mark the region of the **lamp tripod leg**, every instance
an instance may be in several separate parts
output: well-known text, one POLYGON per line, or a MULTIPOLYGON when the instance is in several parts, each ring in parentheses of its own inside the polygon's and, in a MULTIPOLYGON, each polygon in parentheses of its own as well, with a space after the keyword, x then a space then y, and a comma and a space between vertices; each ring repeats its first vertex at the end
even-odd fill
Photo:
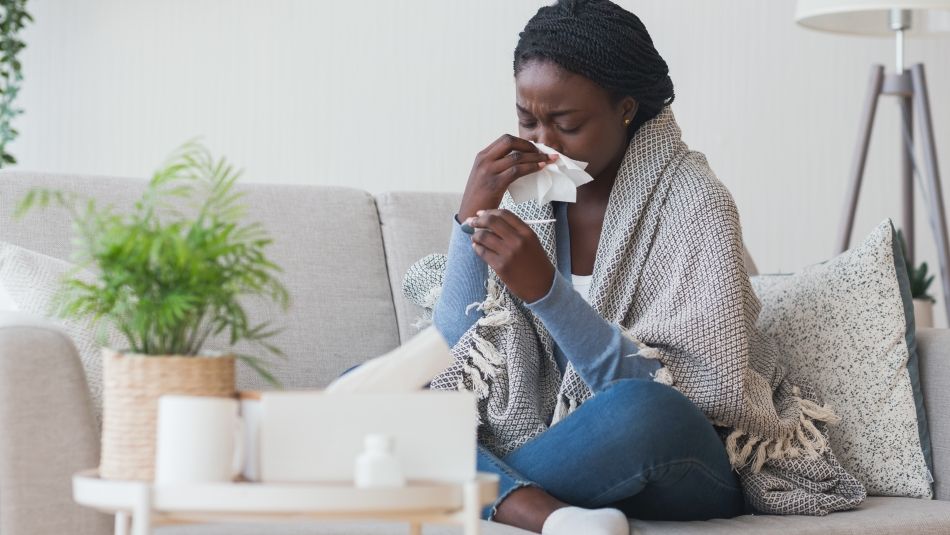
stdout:
POLYGON ((944 304, 948 319, 950 319, 950 258, 950 244, 948 240, 945 210, 937 161, 935 144, 929 104, 929 100, 923 64, 916 64, 911 69, 914 92, 914 103, 920 130, 922 151, 927 183, 930 191, 929 200, 930 206, 929 215, 932 225, 937 248, 938 260, 943 292, 944 304))
POLYGON ((913 100, 911 96, 900 96, 899 103, 902 122, 900 135, 901 143, 901 164, 903 211, 902 231, 906 246, 906 260, 909 265, 914 265, 915 251, 914 182, 913 155, 914 146, 913 139, 913 100))
POLYGON ((867 93, 860 122, 858 140, 853 157, 849 185, 842 214, 842 219, 839 229, 839 236, 836 244, 835 255, 839 254, 848 248, 853 227, 857 203, 861 186, 877 105, 881 91, 884 78, 884 68, 880 65, 873 65, 870 74, 867 93))

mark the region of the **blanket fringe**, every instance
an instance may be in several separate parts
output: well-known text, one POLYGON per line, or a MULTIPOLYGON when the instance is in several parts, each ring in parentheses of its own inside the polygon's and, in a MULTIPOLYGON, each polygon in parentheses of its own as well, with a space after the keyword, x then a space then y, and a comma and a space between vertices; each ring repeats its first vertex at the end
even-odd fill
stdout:
POLYGON ((480 372, 485 377, 495 378, 497 374, 496 368, 493 365, 482 353, 472 348, 471 348, 468 353, 474 368, 480 372))
MULTIPOLYGON (((463 376, 469 377, 472 385, 472 390, 479 400, 487 398, 489 394, 490 380, 496 378, 500 368, 506 364, 506 360, 499 350, 490 342, 476 332, 472 334, 473 347, 468 350, 468 355, 471 365, 466 362, 461 363, 463 376)), ((503 307, 503 295, 500 287, 492 278, 487 281, 487 297, 482 303, 473 303, 466 308, 467 314, 473 307, 484 312, 484 316, 477 321, 479 326, 497 327, 506 325, 512 322, 511 312, 503 307)), ((460 389, 464 387, 464 381, 459 381, 460 389)))
POLYGON ((477 351, 494 366, 502 366, 506 362, 504 357, 493 344, 476 334, 473 337, 474 348, 469 351, 477 351))
POLYGON ((434 286, 428 290, 421 300, 421 304, 428 312, 421 315, 411 324, 413 328, 420 331, 432 324, 432 311, 440 297, 442 292, 442 286, 434 286))
POLYGON ((653 374, 653 381, 670 386, 674 385, 673 384, 673 377, 671 373, 667 367, 662 367, 653 374))
POLYGON ((634 343, 637 347, 638 351, 636 354, 626 355, 624 356, 640 356, 649 359, 661 359, 661 352, 657 349, 649 346, 634 336, 634 334, 628 329, 620 324, 616 324, 623 336, 634 343))
POLYGON ((551 425, 552 426, 563 419, 567 415, 568 407, 568 403, 566 397, 559 395, 557 404, 556 404, 554 413, 552 418, 551 425))
POLYGON ((577 409, 578 405, 577 401, 575 398, 565 395, 559 395, 557 404, 556 404, 554 413, 552 417, 551 426, 553 426, 565 418, 577 409))
POLYGON ((800 403, 803 413, 807 416, 815 420, 823 421, 833 425, 840 422, 840 417, 834 413, 830 407, 826 406, 822 406, 810 400, 804 399, 800 399, 799 403, 800 403))
POLYGON ((770 438, 750 434, 740 429, 735 429, 726 437, 725 446, 731 464, 735 467, 745 466, 751 464, 754 472, 759 472, 768 460, 797 458, 803 455, 812 458, 817 458, 829 449, 828 441, 816 426, 814 422, 836 423, 841 420, 830 407, 820 405, 812 401, 800 398, 800 390, 796 387, 793 391, 793 395, 801 410, 797 425, 782 436, 770 438))
POLYGON ((462 362, 463 375, 468 376, 472 384, 472 390, 479 400, 487 397, 489 393, 488 383, 484 381, 479 371, 471 366, 466 362, 462 362))
MULTIPOLYGON (((463 378, 460 378, 456 386, 456 391, 470 391, 466 386, 463 378)), ((477 426, 483 425, 484 423, 481 416, 481 411, 476 411, 477 426)))

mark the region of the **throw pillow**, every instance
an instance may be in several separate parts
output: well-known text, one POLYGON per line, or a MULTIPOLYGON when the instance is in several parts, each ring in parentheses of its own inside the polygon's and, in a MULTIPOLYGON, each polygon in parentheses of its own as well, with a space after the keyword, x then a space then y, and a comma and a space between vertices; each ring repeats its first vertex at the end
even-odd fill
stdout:
MULTIPOLYGON (((87 271, 74 272, 76 265, 4 242, 0 242, 0 287, 5 291, 15 310, 32 315, 46 317, 59 324, 74 343, 83 365, 97 423, 101 427, 102 379, 100 345, 97 341, 95 326, 89 320, 63 319, 51 317, 54 296, 61 286, 61 281, 67 276, 73 276, 92 281, 93 275, 87 271)), ((106 329, 104 333, 107 344, 112 347, 122 347, 122 337, 116 330, 106 329)))
POLYGON ((9 292, 1 282, 0 285, 0 311, 17 311, 20 309, 13 300, 9 292))
POLYGON ((931 480, 918 427, 918 415, 908 364, 914 355, 913 318, 902 291, 901 275, 907 290, 906 273, 897 270, 903 264, 890 220, 884 220, 861 244, 826 262, 809 267, 794 275, 764 275, 751 278, 762 305, 758 326, 775 340, 793 375, 815 387, 841 418, 841 423, 827 427, 830 443, 841 464, 865 485, 869 495, 931 498, 931 480))

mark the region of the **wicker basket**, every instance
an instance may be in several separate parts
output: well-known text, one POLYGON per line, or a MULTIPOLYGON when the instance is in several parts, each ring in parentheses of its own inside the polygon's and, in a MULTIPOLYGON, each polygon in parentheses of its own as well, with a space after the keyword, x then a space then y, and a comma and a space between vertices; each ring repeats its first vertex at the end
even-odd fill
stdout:
POLYGON ((103 423, 101 453, 99 472, 103 479, 154 480, 154 472, 157 414, 157 402, 159 397, 166 394, 230 397, 235 396, 235 360, 233 356, 199 357, 165 356, 149 356, 133 354, 123 354, 103 348, 103 423))

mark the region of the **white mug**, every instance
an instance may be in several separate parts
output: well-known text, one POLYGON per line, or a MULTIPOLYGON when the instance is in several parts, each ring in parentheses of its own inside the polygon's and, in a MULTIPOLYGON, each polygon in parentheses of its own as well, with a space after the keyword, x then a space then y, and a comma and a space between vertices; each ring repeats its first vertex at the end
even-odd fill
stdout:
POLYGON ((168 395, 159 398, 156 454, 155 483, 188 483, 231 482, 241 471, 243 460, 243 435, 241 418, 238 413, 238 401, 233 398, 168 395))

